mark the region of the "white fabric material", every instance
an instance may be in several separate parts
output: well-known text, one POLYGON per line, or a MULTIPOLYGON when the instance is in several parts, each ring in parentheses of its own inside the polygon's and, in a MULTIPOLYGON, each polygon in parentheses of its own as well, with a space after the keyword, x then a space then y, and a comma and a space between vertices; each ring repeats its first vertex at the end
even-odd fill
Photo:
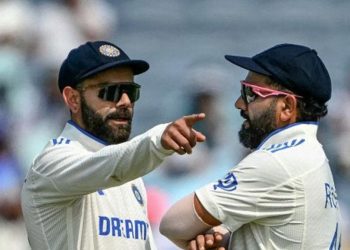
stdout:
POLYGON ((51 140, 41 153, 35 158, 26 178, 22 192, 22 202, 23 212, 29 239, 32 249, 39 250, 74 250, 79 249, 90 250, 121 249, 156 249, 147 217, 147 209, 146 192, 142 179, 137 177, 142 176, 154 169, 168 155, 172 153, 161 146, 160 139, 167 124, 159 125, 127 142, 122 144, 106 146, 102 142, 86 132, 70 121, 67 124, 59 138, 51 140))
POLYGON ((321 146, 316 137, 317 123, 297 123, 274 132, 253 152, 246 157, 223 178, 217 182, 206 186, 196 191, 198 197, 205 209, 224 224, 233 232, 230 242, 230 248, 235 250, 246 249, 252 250, 257 249, 338 249, 341 234, 340 216, 334 183, 328 160, 321 146))

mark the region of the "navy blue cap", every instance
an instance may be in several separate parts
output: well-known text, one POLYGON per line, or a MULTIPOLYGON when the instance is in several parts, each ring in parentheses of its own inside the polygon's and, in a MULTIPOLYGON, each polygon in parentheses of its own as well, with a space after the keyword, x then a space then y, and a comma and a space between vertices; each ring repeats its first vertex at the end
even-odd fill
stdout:
POLYGON ((311 97, 322 103, 326 103, 331 97, 331 80, 327 70, 323 62, 318 56, 316 51, 304 46, 292 44, 281 44, 275 46, 256 55, 251 58, 238 56, 226 55, 225 58, 232 63, 248 70, 251 71, 268 76, 277 81, 277 82, 295 93, 307 98, 307 97, 311 97))
POLYGON ((126 66, 130 67, 135 75, 145 72, 149 69, 149 65, 146 61, 130 59, 126 53, 120 48, 110 42, 102 41, 95 41, 93 42, 88 42, 70 51, 67 57, 62 64, 59 72, 58 81, 58 85, 61 92, 63 91, 64 87, 68 86, 75 87, 80 82, 86 78, 108 69, 117 67, 126 66))

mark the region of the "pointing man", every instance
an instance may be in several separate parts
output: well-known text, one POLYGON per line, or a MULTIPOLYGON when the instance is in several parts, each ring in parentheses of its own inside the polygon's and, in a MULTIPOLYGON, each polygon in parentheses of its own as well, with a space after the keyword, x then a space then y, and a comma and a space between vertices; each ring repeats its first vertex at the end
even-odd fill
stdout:
POLYGON ((70 109, 71 117, 59 137, 51 140, 34 160, 24 183, 22 194, 22 207, 30 244, 32 249, 71 250, 75 249, 90 250, 125 249, 155 249, 146 209, 147 205, 145 188, 141 177, 151 171, 162 162, 165 157, 175 152, 180 154, 191 153, 196 143, 206 140, 204 135, 192 129, 192 125, 204 118, 204 114, 186 116, 172 123, 157 126, 129 141, 134 106, 140 95, 140 85, 134 82, 134 75, 145 72, 149 67, 148 63, 142 60, 131 60, 123 50, 110 42, 98 41, 84 44, 72 50, 60 68, 58 85, 66 105, 70 109))

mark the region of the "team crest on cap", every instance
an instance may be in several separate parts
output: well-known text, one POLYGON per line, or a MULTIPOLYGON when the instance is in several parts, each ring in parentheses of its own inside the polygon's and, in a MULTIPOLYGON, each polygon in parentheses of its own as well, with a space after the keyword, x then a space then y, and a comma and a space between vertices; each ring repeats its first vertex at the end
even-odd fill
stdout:
POLYGON ((111 45, 107 45, 108 44, 104 45, 101 45, 99 48, 100 53, 106 56, 111 57, 116 57, 120 55, 120 51, 115 47, 111 45))

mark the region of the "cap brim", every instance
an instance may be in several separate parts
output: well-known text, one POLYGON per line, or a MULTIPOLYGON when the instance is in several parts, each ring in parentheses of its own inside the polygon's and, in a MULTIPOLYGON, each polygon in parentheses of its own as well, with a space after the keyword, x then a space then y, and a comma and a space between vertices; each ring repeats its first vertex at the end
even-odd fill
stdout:
POLYGON ((146 61, 140 60, 125 60, 123 61, 113 62, 102 65, 96 68, 89 71, 83 75, 79 77, 80 79, 78 80, 81 80, 87 77, 91 76, 100 72, 111 68, 115 68, 119 67, 126 66, 130 67, 133 71, 134 75, 137 75, 143 73, 149 69, 149 65, 146 61))
POLYGON ((251 71, 261 74, 269 76, 271 76, 271 73, 270 73, 257 64, 252 58, 247 57, 235 56, 229 55, 225 55, 225 59, 236 65, 248 70, 251 71))

